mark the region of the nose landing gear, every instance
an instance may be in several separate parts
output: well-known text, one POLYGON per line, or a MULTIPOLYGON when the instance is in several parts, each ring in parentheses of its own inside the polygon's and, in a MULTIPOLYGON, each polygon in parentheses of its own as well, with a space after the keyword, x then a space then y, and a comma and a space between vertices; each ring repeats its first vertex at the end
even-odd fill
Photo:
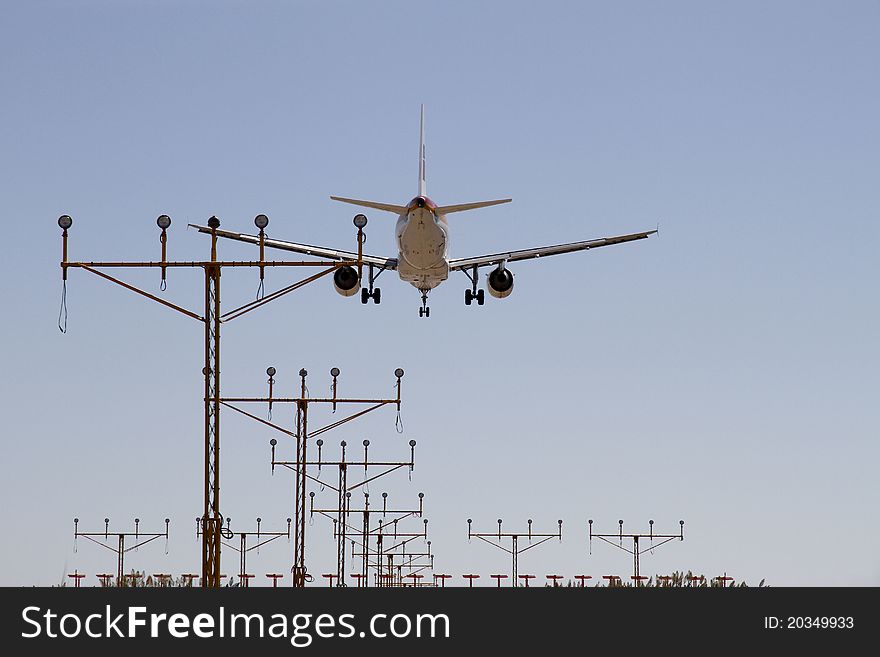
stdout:
POLYGON ((427 297, 429 290, 425 289, 421 290, 422 306, 419 310, 419 317, 430 317, 430 309, 427 305, 427 297))

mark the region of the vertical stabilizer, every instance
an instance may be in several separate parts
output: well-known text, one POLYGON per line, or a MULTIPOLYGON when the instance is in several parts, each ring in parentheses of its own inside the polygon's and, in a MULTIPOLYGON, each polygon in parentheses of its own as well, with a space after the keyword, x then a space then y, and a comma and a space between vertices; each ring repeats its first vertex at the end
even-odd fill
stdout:
POLYGON ((424 119, 424 104, 421 105, 420 124, 420 137, 419 160, 419 181, 418 196, 426 196, 426 161, 425 142, 424 119))

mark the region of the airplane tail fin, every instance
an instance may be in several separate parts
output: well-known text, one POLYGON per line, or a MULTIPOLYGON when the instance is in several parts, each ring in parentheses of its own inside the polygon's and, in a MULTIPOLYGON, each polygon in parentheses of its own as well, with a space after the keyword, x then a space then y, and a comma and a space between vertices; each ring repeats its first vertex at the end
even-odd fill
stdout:
POLYGON ((422 104, 420 114, 420 136, 419 159, 419 175, 418 196, 426 196, 426 152, 425 141, 424 118, 424 104, 422 104))
POLYGON ((363 200, 354 199, 341 197, 331 196, 332 200, 348 203, 353 205, 375 209, 394 213, 399 215, 402 214, 406 214, 407 210, 406 206, 363 200))
POLYGON ((466 211, 510 202, 513 200, 508 198, 509 199, 503 199, 470 203, 445 206, 440 206, 436 208, 436 213, 439 215, 443 215, 451 213, 466 211))

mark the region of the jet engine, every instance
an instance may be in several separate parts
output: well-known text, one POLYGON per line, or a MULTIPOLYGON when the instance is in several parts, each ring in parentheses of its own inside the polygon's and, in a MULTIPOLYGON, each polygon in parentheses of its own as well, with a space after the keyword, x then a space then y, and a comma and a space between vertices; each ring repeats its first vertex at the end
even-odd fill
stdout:
POLYGON ((513 274, 501 264, 488 275, 487 287, 489 292, 493 297, 501 299, 507 297, 512 293, 514 282, 513 274))
POLYGON ((347 297, 355 295, 360 290, 360 282, 357 270, 350 266, 345 266, 337 269, 334 274, 333 279, 335 290, 341 295, 347 297))

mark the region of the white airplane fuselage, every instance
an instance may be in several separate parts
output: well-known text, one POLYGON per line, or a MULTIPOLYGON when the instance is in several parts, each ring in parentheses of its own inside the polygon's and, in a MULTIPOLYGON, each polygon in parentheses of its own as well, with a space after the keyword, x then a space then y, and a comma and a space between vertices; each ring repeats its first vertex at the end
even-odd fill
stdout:
POLYGON ((398 272, 401 280, 408 282, 421 291, 431 290, 448 278, 449 272, 448 256, 449 236, 449 227, 444 215, 434 213, 437 206, 426 197, 421 196, 414 198, 407 207, 407 212, 398 216, 396 227, 396 236, 399 254, 398 263, 398 272))

